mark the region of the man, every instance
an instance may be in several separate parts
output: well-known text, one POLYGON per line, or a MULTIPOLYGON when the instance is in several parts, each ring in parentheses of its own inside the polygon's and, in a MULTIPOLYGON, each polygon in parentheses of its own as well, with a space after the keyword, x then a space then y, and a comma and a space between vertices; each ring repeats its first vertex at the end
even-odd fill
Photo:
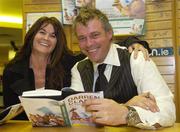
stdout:
POLYGON ((88 8, 82 8, 79 13, 74 22, 74 29, 79 42, 80 49, 87 57, 87 58, 77 63, 72 69, 72 81, 71 88, 80 91, 94 91, 92 92, 103 90, 105 99, 99 99, 87 100, 84 104, 87 110, 91 112, 95 123, 105 125, 109 125, 116 126, 126 124, 137 127, 141 128, 150 129, 155 129, 161 127, 171 126, 174 124, 176 116, 175 115, 175 106, 173 102, 173 98, 172 94, 167 85, 161 76, 152 60, 146 62, 141 52, 139 54, 137 59, 133 59, 133 52, 131 56, 127 51, 127 50, 113 43, 112 44, 112 39, 113 33, 111 25, 109 23, 107 17, 103 13, 96 9, 88 8), (104 66, 100 64, 105 64, 105 69, 103 72, 99 67, 104 66))

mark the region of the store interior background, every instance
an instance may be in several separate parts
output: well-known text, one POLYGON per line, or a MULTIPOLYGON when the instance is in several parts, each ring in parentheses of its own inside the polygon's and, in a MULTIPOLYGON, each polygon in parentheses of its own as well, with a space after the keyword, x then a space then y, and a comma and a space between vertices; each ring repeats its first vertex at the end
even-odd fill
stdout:
MULTIPOLYGON (((146 26, 147 30, 146 34, 142 39, 146 39, 152 48, 156 48, 173 47, 174 49, 174 54, 171 56, 167 56, 153 57, 153 59, 156 63, 161 73, 172 90, 175 96, 175 100, 177 108, 178 120, 180 122, 180 112, 178 112, 180 109, 180 81, 178 81, 180 77, 180 46, 180 4, 180 0, 146 0, 146 26)), ((0 78, 2 75, 3 69, 5 64, 9 61, 9 55, 13 53, 15 47, 13 47, 11 41, 13 42, 18 49, 22 45, 23 37, 25 33, 25 29, 26 19, 26 14, 30 12, 45 12, 58 11, 62 11, 61 4, 60 0, 0 0, 0 78), (7 15, 10 20, 10 22, 3 17, 7 15)), ((78 51, 79 50, 77 41, 72 34, 72 31, 70 26, 65 25, 64 27, 67 38, 69 48, 74 51, 78 51)), ((0 81, 0 108, 2 108, 2 86, 0 81)), ((115 38, 119 39, 120 37, 115 38)))
MULTIPOLYGON (((0 0, 0 75, 2 78, 2 74, 4 66, 9 60, 9 55, 14 53, 15 48, 17 47, 18 48, 22 43, 22 8, 23 0, 0 0), (16 47, 14 47, 15 45, 16 47)), ((2 85, 0 85, 0 108, 2 105, 2 85)), ((2 83, 1 81, 0 84, 2 83)))

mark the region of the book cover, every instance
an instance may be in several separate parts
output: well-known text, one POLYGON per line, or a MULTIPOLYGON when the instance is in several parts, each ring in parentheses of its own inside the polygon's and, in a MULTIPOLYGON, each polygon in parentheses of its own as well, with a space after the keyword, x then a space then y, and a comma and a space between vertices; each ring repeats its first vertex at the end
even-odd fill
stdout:
POLYGON ((145 30, 144 32, 145 28, 144 30, 144 19, 134 19, 132 23, 131 30, 132 35, 133 34, 140 35, 144 35, 145 30))
MULTIPOLYGON (((66 92, 66 93, 62 92, 62 93, 57 100, 57 98, 53 99, 53 95, 49 96, 42 96, 42 92, 39 97, 37 96, 31 96, 33 97, 27 96, 25 97, 21 96, 19 97, 22 105, 29 119, 32 123, 33 126, 62 126, 62 127, 75 125, 79 124, 90 125, 94 125, 92 121, 91 120, 91 113, 88 113, 82 105, 83 102, 88 99, 95 98, 103 98, 103 92, 93 93, 75 93, 75 94, 71 91, 66 92), (66 94, 69 92, 73 95, 70 95, 66 94), (68 97, 61 97, 65 95, 68 97)), ((46 93, 46 90, 44 90, 44 93, 46 93)))
POLYGON ((82 103, 88 99, 92 99, 103 98, 103 92, 98 92, 96 93, 81 93, 72 95, 65 98, 64 101, 67 109, 68 115, 72 125, 84 124, 85 125, 94 125, 94 123, 92 121, 92 117, 91 113, 86 111, 84 106, 82 106, 82 103))
POLYGON ((71 0, 62 0, 62 4, 63 18, 63 24, 73 25, 72 24, 73 21, 77 15, 77 9, 75 5, 75 2, 71 0))
POLYGON ((8 120, 12 119, 24 111, 23 108, 20 103, 18 104, 16 104, 8 107, 2 111, 0 113, 0 125, 5 124, 8 120))

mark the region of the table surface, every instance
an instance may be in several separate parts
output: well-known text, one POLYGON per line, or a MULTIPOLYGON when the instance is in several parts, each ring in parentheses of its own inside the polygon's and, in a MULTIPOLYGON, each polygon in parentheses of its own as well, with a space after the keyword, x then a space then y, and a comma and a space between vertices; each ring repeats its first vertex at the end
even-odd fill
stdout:
MULTIPOLYGON (((65 127, 32 127, 31 123, 27 121, 10 121, 5 124, 0 126, 0 132, 53 132, 51 131, 56 132, 154 132, 154 130, 144 130, 136 128, 124 126, 118 127, 107 127, 109 126, 103 127, 98 127, 83 126, 65 127)), ((180 123, 176 123, 173 127, 163 128, 155 131, 159 132, 179 132, 180 130, 180 123)))

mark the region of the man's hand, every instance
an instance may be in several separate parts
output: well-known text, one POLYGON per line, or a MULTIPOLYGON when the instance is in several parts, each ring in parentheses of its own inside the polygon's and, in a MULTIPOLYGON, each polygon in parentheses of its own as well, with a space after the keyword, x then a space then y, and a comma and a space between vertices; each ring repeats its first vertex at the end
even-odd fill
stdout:
POLYGON ((141 45, 142 44, 134 43, 133 45, 128 47, 128 50, 131 54, 134 50, 134 58, 136 59, 138 55, 138 51, 142 51, 144 56, 145 60, 149 60, 149 55, 148 50, 141 45))
POLYGON ((126 103, 125 105, 132 106, 138 106, 144 109, 149 110, 153 112, 159 112, 159 109, 156 103, 156 101, 153 95, 148 92, 146 93, 144 93, 134 97, 127 102, 126 103))
POLYGON ((128 108, 127 110, 126 106, 119 104, 116 102, 112 100, 108 99, 90 99, 85 102, 84 105, 87 111, 93 112, 92 113, 93 121, 96 123, 106 125, 110 125, 115 126, 128 123, 127 122, 126 119, 128 112, 128 108))

